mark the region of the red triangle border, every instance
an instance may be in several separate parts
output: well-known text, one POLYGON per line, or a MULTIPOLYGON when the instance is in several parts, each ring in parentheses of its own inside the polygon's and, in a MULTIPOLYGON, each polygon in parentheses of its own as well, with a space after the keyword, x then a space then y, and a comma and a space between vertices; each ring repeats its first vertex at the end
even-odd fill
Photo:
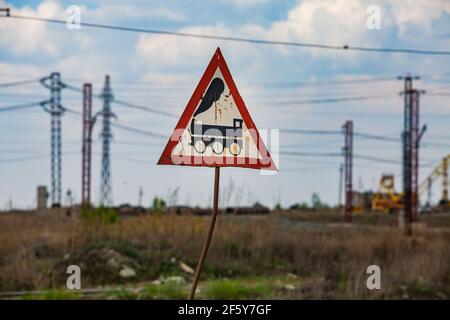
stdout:
POLYGON ((273 170, 278 171, 264 143, 261 139, 258 131, 235 84, 224 58, 223 57, 220 48, 217 48, 200 81, 198 84, 176 126, 157 164, 162 165, 206 166, 209 167, 239 167, 257 169, 273 170), (250 131, 252 137, 263 159, 252 159, 251 164, 248 158, 238 160, 234 157, 234 161, 230 161, 230 157, 225 161, 226 156, 176 156, 183 161, 180 165, 173 163, 171 153, 173 149, 179 141, 180 135, 175 136, 180 129, 185 129, 198 104, 212 79, 217 68, 219 68, 228 87, 245 124, 250 131))

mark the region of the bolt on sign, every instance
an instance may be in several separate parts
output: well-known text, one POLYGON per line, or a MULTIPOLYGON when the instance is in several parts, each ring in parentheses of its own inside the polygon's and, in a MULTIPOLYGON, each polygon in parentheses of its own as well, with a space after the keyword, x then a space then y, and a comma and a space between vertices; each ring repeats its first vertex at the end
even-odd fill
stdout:
POLYGON ((239 167, 256 169, 277 170, 275 165, 240 95, 225 61, 218 47, 187 105, 158 162, 159 165, 177 165, 215 167, 213 208, 210 226, 199 260, 194 277, 189 298, 193 299, 212 235, 218 210, 218 196, 220 167, 239 167))

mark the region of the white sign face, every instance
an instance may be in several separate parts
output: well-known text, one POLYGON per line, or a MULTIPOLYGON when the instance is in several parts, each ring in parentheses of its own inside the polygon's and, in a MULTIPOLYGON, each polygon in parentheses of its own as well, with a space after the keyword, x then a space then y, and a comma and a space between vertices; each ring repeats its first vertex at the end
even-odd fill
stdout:
POLYGON ((251 136, 249 131, 237 107, 234 99, 227 85, 219 68, 218 67, 215 73, 195 111, 181 137, 179 142, 173 150, 171 155, 182 156, 215 156, 236 157, 262 159, 255 142, 251 136))

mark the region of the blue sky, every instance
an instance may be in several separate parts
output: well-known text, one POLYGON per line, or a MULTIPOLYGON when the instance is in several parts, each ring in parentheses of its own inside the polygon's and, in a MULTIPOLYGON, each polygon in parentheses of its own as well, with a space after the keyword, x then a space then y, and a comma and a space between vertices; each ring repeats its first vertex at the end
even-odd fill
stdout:
MULTIPOLYGON (((261 128, 285 128, 339 130, 346 120, 352 119, 357 132, 399 137, 402 127, 403 100, 398 94, 402 89, 402 82, 393 78, 408 72, 423 76, 414 86, 428 91, 421 99, 421 121, 429 126, 421 153, 422 179, 441 158, 450 152, 449 102, 450 57, 336 51, 268 46, 121 32, 93 29, 69 30, 64 26, 25 21, 0 19, 0 83, 37 78, 59 70, 63 81, 79 87, 85 82, 92 82, 96 93, 100 91, 105 74, 111 75, 113 93, 118 99, 181 114, 216 47, 220 46, 242 96, 257 126, 261 128), (347 96, 383 96, 370 100, 321 104, 295 103, 302 100, 347 96), (379 78, 392 77, 390 81, 301 86, 302 82, 313 82, 379 78)), ((68 5, 79 5, 82 9, 82 21, 185 32, 288 41, 376 47, 409 47, 434 50, 449 50, 450 6, 448 1, 291 1, 257 0, 181 1, 0 1, 1 6, 10 6, 15 13, 65 19, 68 5), (378 5, 381 13, 381 30, 369 30, 366 25, 368 5, 378 5)), ((165 196, 179 186, 178 204, 209 205, 211 200, 213 171, 207 168, 161 167, 155 165, 166 141, 115 129, 112 148, 113 190, 115 204, 126 202, 137 203, 139 186, 144 188, 144 203, 149 204, 155 195, 165 196)), ((325 201, 334 204, 337 200, 339 158, 281 156, 279 175, 263 176, 254 170, 222 169, 222 191, 232 190, 234 197, 223 197, 223 205, 235 203, 248 204, 258 201, 271 206, 279 200, 286 206, 302 201, 309 201, 312 192, 318 192, 325 201)), ((50 185, 50 158, 18 161, 5 161, 49 154, 50 121, 47 114, 37 108, 0 114, 0 208, 11 199, 18 207, 32 206, 35 200, 35 187, 39 184, 50 185)), ((80 154, 81 122, 76 116, 65 114, 63 120, 63 190, 72 189, 79 201, 80 189, 80 154)), ((340 152, 343 136, 290 135, 281 133, 281 151, 340 152)), ((173 119, 113 105, 119 123, 169 135, 177 122, 173 119)), ((375 189, 382 173, 396 173, 396 186, 400 188, 400 165, 355 159, 354 184, 357 190, 375 189)), ((0 107, 48 99, 48 91, 37 83, 28 85, 0 89, 0 107)), ((355 153, 400 161, 400 144, 355 138, 355 153)), ((98 200, 99 183, 100 145, 98 141, 94 143, 93 174, 93 199, 98 200)), ((63 105, 81 111, 80 94, 66 89, 63 93, 63 105)), ((97 100, 93 109, 98 110, 101 105, 97 100)), ((434 188, 436 200, 440 189, 434 188)), ((93 135, 98 138, 98 125, 93 135)))

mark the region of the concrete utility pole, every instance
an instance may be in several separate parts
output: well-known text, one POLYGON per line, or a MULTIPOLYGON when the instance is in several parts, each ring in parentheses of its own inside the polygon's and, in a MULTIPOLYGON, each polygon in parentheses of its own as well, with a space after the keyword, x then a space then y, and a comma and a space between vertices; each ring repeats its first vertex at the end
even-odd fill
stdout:
POLYGON ((338 208, 340 209, 342 205, 342 194, 343 172, 343 165, 341 162, 339 169, 339 177, 338 194, 338 208))
POLYGON ((37 211, 45 211, 43 210, 47 209, 47 198, 48 196, 47 191, 47 187, 45 186, 37 186, 37 211))
POLYGON ((90 206, 91 202, 91 168, 92 132, 93 123, 92 112, 92 85, 89 83, 85 83, 83 87, 83 109, 82 146, 82 196, 81 203, 84 208, 90 206))
POLYGON ((349 119, 343 126, 345 137, 345 145, 343 149, 345 157, 344 167, 345 175, 345 221, 349 223, 352 221, 352 197, 352 187, 353 151, 353 122, 349 119))

